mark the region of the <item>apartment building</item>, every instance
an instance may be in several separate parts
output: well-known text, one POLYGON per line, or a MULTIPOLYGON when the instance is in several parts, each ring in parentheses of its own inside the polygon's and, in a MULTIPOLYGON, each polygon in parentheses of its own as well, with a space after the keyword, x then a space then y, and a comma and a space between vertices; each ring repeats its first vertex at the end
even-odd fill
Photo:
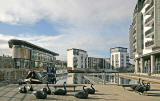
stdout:
POLYGON ((110 58, 105 58, 106 64, 106 69, 112 69, 110 63, 110 58))
POLYGON ((105 58, 100 58, 92 57, 88 57, 88 68, 91 69, 102 69, 111 68, 109 67, 110 65, 109 64, 111 63, 107 62, 107 59, 105 58), (108 67, 107 68, 107 66, 108 66, 108 67))
POLYGON ((62 68, 67 67, 67 61, 57 60, 56 59, 55 66, 57 68, 62 68))
POLYGON ((17 68, 26 68, 31 69, 37 67, 35 68, 39 68, 44 67, 45 68, 49 66, 55 66, 56 57, 54 56, 58 56, 58 54, 47 49, 45 49, 41 47, 28 42, 21 40, 13 39, 8 41, 9 46, 12 50, 12 56, 14 63, 14 67, 17 68))
POLYGON ((134 10, 133 17, 133 21, 131 25, 130 26, 130 35, 129 39, 130 41, 130 57, 135 60, 135 73, 153 74, 157 74, 160 73, 160 0, 138 0, 134 10))
POLYGON ((73 48, 72 49, 68 49, 67 52, 67 67, 71 67, 72 69, 77 68, 88 68, 88 64, 87 66, 88 62, 88 56, 87 51, 79 49, 73 48))
POLYGON ((110 51, 110 63, 112 67, 112 68, 116 69, 117 68, 124 67, 124 68, 128 66, 129 62, 129 56, 127 52, 127 48, 121 47, 114 47, 116 48, 111 48, 110 51))

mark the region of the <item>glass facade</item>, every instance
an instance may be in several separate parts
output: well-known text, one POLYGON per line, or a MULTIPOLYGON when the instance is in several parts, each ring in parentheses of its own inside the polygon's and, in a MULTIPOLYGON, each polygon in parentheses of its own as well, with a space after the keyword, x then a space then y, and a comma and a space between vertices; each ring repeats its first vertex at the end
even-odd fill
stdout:
POLYGON ((160 56, 156 56, 155 59, 155 73, 158 74, 160 73, 160 56))
POLYGON ((143 73, 151 73, 151 63, 150 58, 145 60, 144 59, 144 63, 143 66, 144 64, 143 69, 143 73))
POLYGON ((22 45, 13 45, 12 52, 14 60, 14 67, 17 68, 29 68, 27 69, 37 67, 37 68, 41 67, 45 68, 49 66, 53 66, 55 65, 55 61, 56 59, 52 54, 48 53, 32 48, 27 47, 22 45))

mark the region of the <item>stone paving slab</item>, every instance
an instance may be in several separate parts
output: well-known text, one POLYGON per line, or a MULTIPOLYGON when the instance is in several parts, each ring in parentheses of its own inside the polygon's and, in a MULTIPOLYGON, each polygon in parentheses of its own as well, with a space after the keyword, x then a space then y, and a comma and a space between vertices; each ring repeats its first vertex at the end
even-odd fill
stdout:
MULTIPOLYGON (((35 96, 33 96, 32 92, 27 92, 29 93, 25 94, 18 93, 18 89, 19 85, 14 84, 10 84, 10 85, 0 87, 0 101, 160 101, 160 86, 159 84, 155 84, 151 85, 151 91, 148 92, 148 95, 139 95, 139 94, 132 91, 131 90, 130 88, 125 89, 125 91, 122 87, 115 85, 96 85, 94 86, 97 91, 96 94, 92 95, 89 95, 89 98, 84 100, 85 99, 78 99, 73 96, 76 93, 72 91, 70 92, 65 96, 52 95, 48 95, 47 99, 43 100, 36 99, 35 96)), ((36 90, 40 89, 46 86, 44 85, 33 85, 36 90)), ((82 87, 77 87, 77 91, 80 90, 82 90, 82 87)), ((54 89, 51 84, 50 86, 53 91, 54 89)), ((88 85, 87 85, 88 87, 90 86, 88 85)), ((71 90, 73 89, 68 89, 71 90)))

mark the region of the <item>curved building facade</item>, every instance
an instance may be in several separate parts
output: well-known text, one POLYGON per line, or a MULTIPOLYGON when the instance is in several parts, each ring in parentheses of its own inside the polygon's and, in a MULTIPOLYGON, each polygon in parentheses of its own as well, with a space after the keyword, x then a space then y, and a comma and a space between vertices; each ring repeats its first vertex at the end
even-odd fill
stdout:
POLYGON ((50 66, 54 66, 55 65, 56 57, 54 57, 60 55, 56 53, 51 51, 38 46, 28 42, 21 40, 19 40, 13 39, 8 41, 9 46, 12 50, 12 57, 14 61, 14 67, 17 68, 26 68, 30 69, 35 68, 45 68, 50 66))
POLYGON ((150 75, 154 74, 159 75, 160 73, 160 0, 137 0, 137 3, 134 10, 133 17, 133 21, 131 25, 130 26, 130 54, 131 58, 135 60, 135 73, 146 74, 150 75))

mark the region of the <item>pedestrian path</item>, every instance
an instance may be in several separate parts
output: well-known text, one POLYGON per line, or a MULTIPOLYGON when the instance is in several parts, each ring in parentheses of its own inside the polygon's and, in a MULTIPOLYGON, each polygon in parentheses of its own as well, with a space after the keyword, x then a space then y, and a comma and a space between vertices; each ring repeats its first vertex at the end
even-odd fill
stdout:
POLYGON ((139 80, 139 77, 142 81, 143 80, 147 82, 158 84, 160 84, 160 78, 158 77, 151 76, 141 75, 130 73, 121 73, 120 72, 119 77, 131 79, 135 80, 139 80))
MULTIPOLYGON (((79 99, 74 97, 75 92, 71 91, 68 91, 66 96, 48 95, 47 99, 43 100, 38 100, 33 96, 32 92, 28 92, 27 94, 22 94, 17 92, 18 90, 19 85, 15 84, 11 84, 9 85, 0 87, 0 101, 160 101, 160 86, 159 84, 155 84, 151 85, 151 91, 148 92, 148 95, 139 95, 139 94, 132 91, 130 90, 132 89, 128 88, 125 91, 121 86, 113 85, 94 85, 95 90, 96 88, 96 93, 93 95, 89 95, 89 98, 84 100, 85 99, 79 99)), ((42 88, 46 86, 44 84, 38 85, 33 85, 34 89, 37 90, 42 88)), ((83 87, 78 87, 76 90, 76 92, 83 89, 81 88, 83 87)), ((53 85, 49 85, 52 90, 55 89, 51 86, 53 85)), ((90 85, 85 85, 88 87, 90 87, 90 85)), ((66 89, 69 90, 71 89, 66 89)))

